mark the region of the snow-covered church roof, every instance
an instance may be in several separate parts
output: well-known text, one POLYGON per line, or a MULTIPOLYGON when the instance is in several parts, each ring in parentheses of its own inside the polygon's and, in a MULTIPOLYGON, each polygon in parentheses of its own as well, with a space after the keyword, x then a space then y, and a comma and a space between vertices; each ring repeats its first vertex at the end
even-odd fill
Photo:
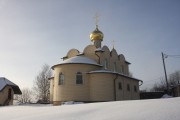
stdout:
POLYGON ((9 80, 3 77, 0 77, 0 92, 2 90, 7 86, 11 86, 15 94, 22 94, 21 91, 18 86, 9 80))
POLYGON ((86 64, 93 65, 102 66, 95 61, 95 60, 85 57, 79 56, 74 56, 76 57, 72 57, 68 59, 63 61, 59 64, 53 66, 52 68, 53 68, 58 65, 67 64, 86 64))
POLYGON ((108 70, 97 70, 93 71, 87 72, 88 74, 99 73, 106 73, 115 74, 129 78, 140 81, 142 82, 143 81, 136 78, 132 77, 131 77, 127 75, 120 73, 108 70))

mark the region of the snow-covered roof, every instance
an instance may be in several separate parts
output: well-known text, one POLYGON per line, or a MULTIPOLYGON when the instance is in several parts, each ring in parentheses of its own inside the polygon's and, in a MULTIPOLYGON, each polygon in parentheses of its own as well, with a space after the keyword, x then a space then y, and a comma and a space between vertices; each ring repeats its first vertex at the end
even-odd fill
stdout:
POLYGON ((59 64, 53 66, 52 69, 56 66, 58 65, 67 64, 86 64, 93 65, 102 66, 95 61, 95 60, 85 57, 79 56, 74 56, 76 57, 72 57, 63 61, 59 64))
POLYGON ((110 73, 117 74, 119 73, 107 70, 94 70, 96 71, 91 71, 87 73, 110 73))
POLYGON ((3 77, 0 77, 0 92, 2 90, 7 86, 11 86, 12 87, 15 94, 21 94, 21 91, 18 86, 9 80, 3 77))
POLYGON ((80 53, 76 56, 80 56, 85 54, 84 53, 80 53))
POLYGON ((96 64, 98 63, 92 59, 85 57, 80 56, 77 56, 70 58, 60 63, 61 64, 75 63, 89 64, 95 65, 99 65, 100 64, 96 64))
POLYGON ((104 52, 104 51, 102 48, 98 48, 94 51, 99 52, 104 52))
POLYGON ((106 73, 115 74, 126 77, 131 78, 135 80, 142 81, 142 80, 137 79, 126 75, 121 73, 116 72, 108 70, 95 70, 97 71, 92 71, 88 72, 89 74, 96 73, 106 73))

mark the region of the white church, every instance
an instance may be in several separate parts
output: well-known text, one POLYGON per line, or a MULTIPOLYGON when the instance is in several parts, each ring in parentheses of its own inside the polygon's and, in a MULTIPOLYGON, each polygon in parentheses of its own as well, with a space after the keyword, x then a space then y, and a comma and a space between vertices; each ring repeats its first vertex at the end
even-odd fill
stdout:
POLYGON ((142 84, 142 80, 130 76, 129 69, 130 62, 128 62, 123 54, 118 54, 114 47, 111 51, 106 45, 104 46, 101 45, 103 41, 104 35, 99 29, 97 23, 95 30, 90 34, 90 38, 91 44, 86 46, 82 52, 76 49, 72 49, 68 51, 66 56, 63 57, 63 61, 51 67, 54 72, 54 76, 50 78, 50 102, 54 105, 60 105, 66 101, 89 102, 102 102, 108 101, 131 100, 135 100, 140 98, 139 93, 139 85, 142 84))

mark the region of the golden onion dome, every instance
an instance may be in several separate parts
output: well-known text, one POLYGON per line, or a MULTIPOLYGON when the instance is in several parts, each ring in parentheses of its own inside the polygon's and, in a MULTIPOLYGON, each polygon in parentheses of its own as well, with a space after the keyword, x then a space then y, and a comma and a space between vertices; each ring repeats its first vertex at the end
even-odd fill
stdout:
POLYGON ((102 32, 100 31, 99 30, 97 25, 96 28, 90 35, 91 42, 92 41, 97 40, 101 40, 102 41, 104 36, 102 32))

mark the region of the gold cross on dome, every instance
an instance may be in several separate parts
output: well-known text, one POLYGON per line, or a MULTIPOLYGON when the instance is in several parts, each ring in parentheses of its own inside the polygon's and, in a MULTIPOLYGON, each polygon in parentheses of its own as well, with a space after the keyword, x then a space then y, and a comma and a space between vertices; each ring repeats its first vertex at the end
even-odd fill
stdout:
POLYGON ((113 49, 115 46, 115 42, 116 41, 112 40, 113 49))
POLYGON ((98 19, 100 15, 97 13, 96 12, 95 18, 94 16, 95 20, 96 26, 98 26, 98 19))

